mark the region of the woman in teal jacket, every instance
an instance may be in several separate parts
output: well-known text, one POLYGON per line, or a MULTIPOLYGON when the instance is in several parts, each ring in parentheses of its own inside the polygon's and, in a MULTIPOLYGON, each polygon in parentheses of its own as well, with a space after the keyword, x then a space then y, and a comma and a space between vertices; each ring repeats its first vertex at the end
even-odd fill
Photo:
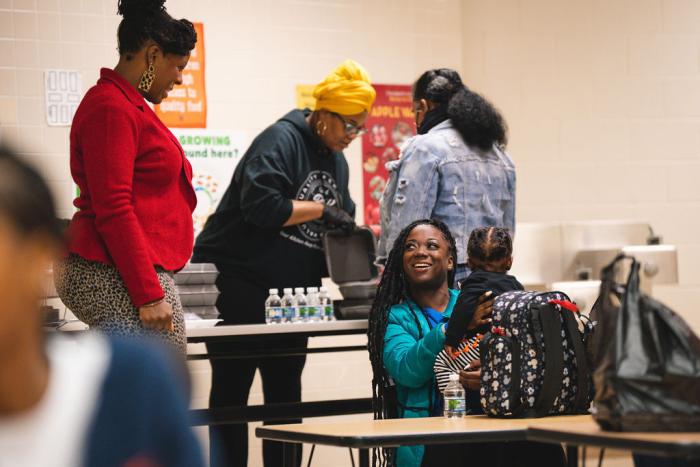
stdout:
MULTIPOLYGON (((435 383, 433 367, 437 354, 443 349, 445 341, 445 325, 457 300, 458 291, 449 288, 453 284, 456 264, 456 247, 454 239, 445 223, 435 220, 420 220, 412 223, 400 233, 390 253, 371 313, 368 340, 373 370, 373 396, 375 418, 415 418, 436 415, 441 412, 442 399, 435 383)), ((398 467, 420 467, 423 458, 424 446, 408 446, 397 449, 395 455, 393 450, 374 452, 380 465, 393 465, 394 460, 398 467)), ((472 389, 478 388, 479 372, 475 371, 462 380, 472 389), (468 376, 475 386, 466 382, 468 376)), ((492 300, 479 306, 487 308, 492 306, 492 300)))
MULTIPOLYGON (((389 255, 370 315, 368 342, 373 370, 373 398, 375 418, 416 418, 440 415, 442 411, 442 399, 435 383, 433 368, 437 354, 445 347, 445 327, 457 300, 458 292, 450 288, 453 283, 457 263, 455 241, 446 225, 438 220, 421 220, 411 224, 400 233, 389 255)), ((399 467, 413 467, 490 465, 496 467, 565 466, 563 452, 560 446, 529 442, 500 442, 433 446, 426 451, 423 446, 411 446, 375 451, 374 465, 395 465, 399 467)), ((467 402, 470 403, 469 393, 480 388, 480 370, 460 373, 460 380, 467 390, 467 402)), ((476 311, 486 318, 492 310, 494 301, 484 294, 476 311)), ((479 368, 476 361, 471 367, 479 368)))

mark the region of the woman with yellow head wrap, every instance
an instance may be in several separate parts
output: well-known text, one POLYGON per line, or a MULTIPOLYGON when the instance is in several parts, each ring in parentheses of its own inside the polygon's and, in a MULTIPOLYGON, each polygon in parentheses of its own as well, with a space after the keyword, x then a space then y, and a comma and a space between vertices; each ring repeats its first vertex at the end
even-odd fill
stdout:
MULTIPOLYGON (((265 302, 270 288, 307 287, 320 286, 322 277, 327 276, 321 236, 324 230, 337 227, 349 229, 354 226, 355 205, 348 191, 349 171, 342 150, 364 131, 364 124, 375 98, 368 74, 359 63, 347 60, 334 69, 315 89, 316 109, 293 110, 256 137, 236 168, 232 182, 196 241, 192 262, 214 262, 220 272, 217 282, 220 292, 217 307, 225 324, 265 323, 265 302)), ((216 359, 211 361, 213 375, 210 402, 212 408, 245 405, 255 371, 260 369, 266 403, 299 401, 301 396, 301 376, 305 361, 304 356, 254 360, 216 359)), ((212 465, 247 465, 247 426, 241 424, 210 427, 213 442, 211 450, 212 465)), ((285 338, 277 341, 250 342, 249 350, 303 348, 307 345, 304 338, 285 338)), ((263 445, 265 467, 283 465, 280 445, 265 441, 263 445)), ((207 344, 210 352, 230 352, 238 345, 223 342, 207 344)), ((291 316, 270 316, 273 322, 288 321, 291 316)))
POLYGON ((369 76, 363 67, 353 60, 347 60, 341 64, 319 84, 315 87, 313 95, 316 100, 316 110, 323 109, 343 115, 356 115, 369 111, 376 97, 376 92, 370 82, 369 76))
POLYGON ((360 64, 352 60, 348 59, 335 68, 326 78, 315 87, 313 95, 316 100, 315 111, 309 115, 309 122, 318 137, 332 150, 341 151, 347 147, 352 140, 364 132, 364 123, 377 94, 372 86, 367 72, 360 64))

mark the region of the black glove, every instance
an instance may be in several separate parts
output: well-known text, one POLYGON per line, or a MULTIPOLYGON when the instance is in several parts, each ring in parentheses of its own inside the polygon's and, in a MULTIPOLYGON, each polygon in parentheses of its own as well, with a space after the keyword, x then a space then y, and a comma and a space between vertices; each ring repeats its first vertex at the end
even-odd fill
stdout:
POLYGON ((324 205, 323 213, 321 219, 328 227, 335 228, 339 228, 348 231, 352 230, 356 227, 353 217, 351 216, 345 211, 336 206, 324 205))

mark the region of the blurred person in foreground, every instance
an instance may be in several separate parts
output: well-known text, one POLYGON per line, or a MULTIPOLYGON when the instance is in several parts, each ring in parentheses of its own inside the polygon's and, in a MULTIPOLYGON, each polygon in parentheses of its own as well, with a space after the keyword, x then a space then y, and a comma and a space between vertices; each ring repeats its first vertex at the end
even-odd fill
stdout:
POLYGON ((181 362, 154 345, 132 341, 110 340, 99 333, 91 332, 68 338, 55 333, 48 336, 42 328, 42 315, 40 308, 47 272, 62 250, 63 242, 55 217, 54 203, 47 186, 35 170, 16 157, 10 150, 0 147, 0 294, 3 300, 0 309, 0 467, 125 467, 203 467, 201 450, 189 426, 189 418, 183 382, 173 375, 182 373, 181 362))

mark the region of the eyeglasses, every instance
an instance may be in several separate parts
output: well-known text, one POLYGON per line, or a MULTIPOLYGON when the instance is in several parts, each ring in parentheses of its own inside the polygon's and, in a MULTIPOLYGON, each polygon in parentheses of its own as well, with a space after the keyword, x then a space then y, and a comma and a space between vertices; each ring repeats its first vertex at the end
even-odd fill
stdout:
POLYGON ((347 120, 339 114, 334 112, 330 113, 342 121, 344 125, 344 131, 346 135, 351 136, 361 136, 367 132, 367 128, 363 125, 358 125, 352 122, 347 120))

